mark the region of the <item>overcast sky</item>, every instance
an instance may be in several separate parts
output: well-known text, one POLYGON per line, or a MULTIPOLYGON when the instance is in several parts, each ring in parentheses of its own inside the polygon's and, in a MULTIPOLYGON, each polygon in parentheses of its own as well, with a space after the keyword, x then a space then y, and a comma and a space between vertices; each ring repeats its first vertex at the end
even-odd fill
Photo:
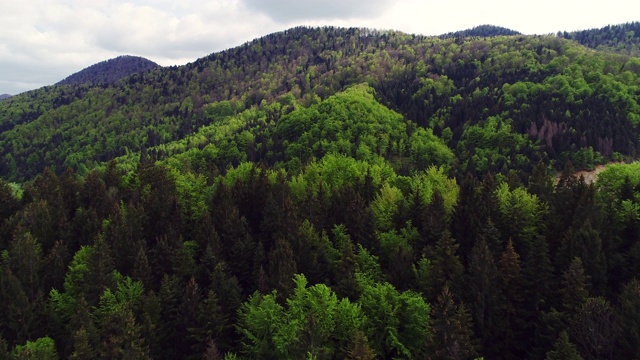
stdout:
POLYGON ((326 1, 304 0, 143 0, 0 0, 0 93, 14 94, 54 83, 92 64, 121 55, 143 56, 162 65, 181 65, 214 52, 237 46, 260 36, 300 25, 320 26, 325 25, 366 27, 380 29, 392 29, 410 33, 433 35, 470 28, 482 24, 490 24, 510 28, 526 34, 542 34, 602 27, 608 25, 640 20, 640 0, 538 0, 534 1, 510 0, 332 0, 326 1))

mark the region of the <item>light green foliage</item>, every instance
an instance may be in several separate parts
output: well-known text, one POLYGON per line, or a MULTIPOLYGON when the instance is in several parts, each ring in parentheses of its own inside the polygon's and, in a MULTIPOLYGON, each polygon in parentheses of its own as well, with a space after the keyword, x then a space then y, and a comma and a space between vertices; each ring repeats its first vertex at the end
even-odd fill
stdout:
POLYGON ((466 126, 462 138, 458 144, 458 149, 461 154, 460 159, 473 158, 477 173, 485 173, 490 167, 494 168, 498 163, 502 163, 505 167, 501 169, 524 165, 524 158, 517 156, 529 144, 529 140, 525 135, 516 133, 512 131, 510 119, 503 119, 497 116, 492 116, 475 125, 470 126, 466 126))
POLYGON ((457 202, 459 193, 459 188, 455 179, 447 177, 444 168, 432 166, 423 171, 414 174, 407 182, 402 181, 403 179, 399 178, 395 185, 401 188, 406 198, 411 194, 418 193, 422 194, 422 200, 425 205, 431 203, 432 196, 434 191, 438 191, 443 198, 445 208, 448 214, 452 213, 454 207, 457 202))
POLYGON ((501 216, 505 225, 509 227, 510 231, 510 235, 519 236, 523 239, 531 239, 538 232, 541 225, 542 217, 547 210, 545 205, 541 203, 536 195, 529 194, 525 188, 521 187, 511 190, 507 183, 502 183, 497 186, 495 192, 501 216))
POLYGON ((372 179, 373 184, 377 187, 381 186, 384 182, 393 180, 396 175, 392 168, 385 162, 381 159, 371 162, 360 161, 350 157, 342 155, 327 154, 318 162, 311 162, 305 169, 303 173, 294 177, 291 181, 292 192, 295 199, 302 199, 308 186, 314 191, 315 193, 322 182, 327 190, 337 189, 347 184, 354 183, 356 179, 363 181, 368 171, 372 179))
POLYGON ((75 304, 76 300, 82 293, 86 279, 89 273, 89 270, 87 265, 88 259, 92 250, 90 246, 83 246, 74 256, 65 277, 64 288, 65 291, 62 293, 55 289, 52 289, 50 295, 51 301, 55 310, 68 317, 73 313, 73 307, 75 304))
POLYGON ((596 185, 598 189, 597 196, 600 200, 613 206, 613 210, 616 220, 621 223, 640 219, 640 193, 636 191, 640 182, 640 162, 636 162, 629 164, 609 164, 598 176, 596 185))
POLYGON ((286 158, 298 157, 304 165, 314 156, 322 156, 326 154, 344 154, 360 160, 372 160, 374 155, 384 156, 395 148, 397 153, 402 150, 396 146, 406 135, 406 124, 401 115, 390 110, 377 102, 373 96, 373 89, 364 84, 351 87, 344 91, 336 94, 319 103, 308 108, 300 108, 291 113, 284 116, 278 123, 274 133, 285 140, 285 150, 286 158))
POLYGON ((442 76, 439 76, 420 79, 421 86, 416 95, 419 96, 426 94, 432 94, 437 96, 448 95, 452 93, 455 89, 455 83, 445 75, 442 76))
POLYGON ((59 357, 57 353, 54 340, 49 337, 43 337, 33 341, 29 341, 24 345, 17 345, 12 353, 12 359, 31 360, 57 360, 59 357))
POLYGON ((390 231, 394 226, 394 217, 397 215, 398 207, 404 201, 404 197, 402 193, 398 188, 394 187, 387 183, 382 186, 382 187, 370 206, 374 215, 376 222, 376 229, 381 232, 390 231))
POLYGON ((359 306, 346 299, 338 300, 336 294, 323 283, 308 287, 306 277, 297 274, 294 280, 296 288, 284 307, 276 302, 276 292, 267 295, 253 294, 239 309, 238 330, 243 337, 243 350, 249 357, 266 358, 291 359, 297 358, 301 354, 308 354, 322 358, 331 358, 341 353, 357 330, 362 330, 365 320, 359 306))
POLYGON ((447 167, 451 165, 455 157, 452 151, 446 145, 443 141, 434 135, 431 129, 417 128, 410 137, 409 144, 412 158, 418 169, 423 169, 431 165, 442 166, 447 167))
POLYGON ((620 198, 620 192, 627 178, 630 186, 634 188, 640 183, 640 161, 628 164, 613 164, 607 165, 606 169, 598 174, 597 185, 599 191, 599 195, 606 199, 614 196, 620 198))
POLYGON ((180 209, 182 210, 185 217, 197 219, 202 218, 208 210, 207 204, 207 200, 209 196, 209 188, 207 185, 207 176, 203 174, 195 174, 191 172, 184 173, 180 172, 173 168, 170 168, 169 171, 174 182, 175 183, 181 205, 180 209))
POLYGON ((377 282, 383 281, 384 277, 381 268, 379 260, 377 256, 373 255, 366 249, 359 244, 358 245, 357 259, 358 263, 358 272, 360 276, 367 277, 370 281, 377 282))
POLYGON ((430 335, 429 321, 430 317, 430 307, 424 300, 420 294, 409 291, 400 292, 388 283, 373 283, 359 275, 358 279, 363 292, 358 302, 362 307, 362 311, 366 316, 365 333, 371 342, 372 348, 383 358, 423 359, 426 355, 425 348, 425 341, 430 335))

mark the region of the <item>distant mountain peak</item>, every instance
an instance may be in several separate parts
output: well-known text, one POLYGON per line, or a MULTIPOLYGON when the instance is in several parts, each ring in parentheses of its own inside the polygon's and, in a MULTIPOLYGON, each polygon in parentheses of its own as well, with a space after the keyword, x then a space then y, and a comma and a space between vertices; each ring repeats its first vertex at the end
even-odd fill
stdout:
POLYGON ((3 100, 7 99, 13 96, 9 94, 0 94, 0 101, 3 100))
POLYGON ((504 36, 523 35, 520 32, 510 29, 503 27, 492 25, 487 24, 483 24, 472 28, 460 31, 447 33, 440 35, 441 38, 462 37, 487 37, 504 36))
POLYGON ((127 55, 124 55, 97 63, 71 75, 55 85, 72 84, 82 84, 87 83, 97 85, 110 84, 122 78, 138 73, 149 71, 160 66, 156 63, 152 61, 142 57, 127 55))

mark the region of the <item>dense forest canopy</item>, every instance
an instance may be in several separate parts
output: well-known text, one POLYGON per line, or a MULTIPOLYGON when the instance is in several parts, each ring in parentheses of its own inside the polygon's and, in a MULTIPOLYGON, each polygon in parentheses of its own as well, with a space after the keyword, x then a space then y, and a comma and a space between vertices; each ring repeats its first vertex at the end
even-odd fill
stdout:
POLYGON ((94 85, 103 85, 110 84, 124 78, 138 73, 142 73, 159 67, 159 65, 147 59, 136 56, 124 55, 101 62, 90 66, 78 72, 71 75, 55 84, 58 85, 83 84, 87 83, 94 85))
POLYGON ((598 29, 593 29, 569 32, 559 32, 558 36, 576 41, 581 44, 599 50, 610 51, 627 55, 640 56, 640 22, 637 21, 628 23, 616 25, 611 25, 598 29))
POLYGON ((503 36, 522 35, 520 32, 503 27, 485 24, 486 25, 482 25, 476 26, 472 28, 460 31, 447 33, 439 36, 442 38, 459 37, 488 37, 503 36))
MULTIPOLYGON (((559 170, 568 158, 579 168, 588 167, 606 159, 635 156, 638 146, 637 125, 640 120, 640 106, 637 102, 640 64, 639 59, 605 52, 594 52, 555 36, 514 36, 451 38, 444 39, 362 29, 318 28, 301 27, 263 37, 234 49, 216 53, 181 67, 160 68, 124 79, 109 86, 71 85, 46 87, 0 102, 0 155, 3 159, 0 174, 11 181, 27 181, 49 166, 60 172, 69 167, 83 174, 95 166, 121 156, 182 140, 214 122, 220 111, 251 111, 291 99, 305 107, 355 84, 366 83, 374 89, 377 101, 399 113, 406 119, 442 138, 462 162, 458 168, 460 172, 504 172, 508 169, 530 171, 540 158, 549 161, 559 170), (487 131, 500 128, 504 139, 499 149, 485 146, 492 142, 487 131)), ((269 124, 254 131, 260 138, 273 129, 269 124)), ((275 122, 281 114, 273 113, 266 123, 275 122)))
POLYGON ((607 359, 640 357, 640 164, 620 162, 637 158, 640 118, 640 60, 635 57, 590 49, 558 36, 483 36, 424 37, 389 31, 301 27, 273 34, 179 67, 158 68, 105 85, 55 85, 22 94, 0 102, 0 290, 0 358, 75 359, 343 359, 514 359, 607 359), (595 184, 585 184, 574 173, 611 160, 620 161, 601 172, 595 184))

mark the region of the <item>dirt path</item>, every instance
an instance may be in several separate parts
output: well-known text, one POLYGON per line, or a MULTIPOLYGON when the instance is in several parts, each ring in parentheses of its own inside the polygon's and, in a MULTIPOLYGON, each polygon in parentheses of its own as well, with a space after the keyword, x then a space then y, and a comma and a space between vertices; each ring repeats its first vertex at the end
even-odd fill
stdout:
POLYGON ((597 180, 598 174, 604 170, 606 170, 605 169, 607 165, 598 165, 591 171, 580 171, 576 172, 575 176, 580 179, 580 176, 584 176, 585 182, 585 183, 589 184, 593 183, 597 180))
MULTIPOLYGON (((594 183, 597 179, 599 173, 606 169, 607 166, 611 164, 616 164, 617 162, 601 165, 596 165, 594 169, 589 171, 585 170, 577 171, 574 176, 579 179, 582 175, 586 184, 590 184, 594 183)), ((558 173, 554 178, 554 183, 557 184, 559 180, 561 173, 558 173)))

